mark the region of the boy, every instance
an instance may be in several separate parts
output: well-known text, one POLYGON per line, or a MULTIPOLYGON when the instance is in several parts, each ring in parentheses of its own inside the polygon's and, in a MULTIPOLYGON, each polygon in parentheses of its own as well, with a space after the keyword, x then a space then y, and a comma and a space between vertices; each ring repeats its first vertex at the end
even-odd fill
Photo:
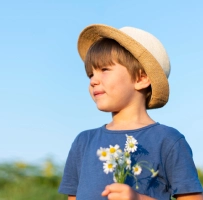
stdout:
POLYGON ((59 190, 59 192, 69 195, 68 200, 98 200, 102 199, 117 200, 151 200, 149 199, 169 200, 172 195, 179 200, 203 200, 202 193, 202 187, 198 179, 192 156, 191 150, 183 135, 173 128, 159 124, 148 116, 146 109, 159 108, 163 106, 167 103, 169 94, 168 78, 170 71, 170 63, 166 51, 160 42, 152 35, 144 31, 130 27, 125 27, 119 30, 109 26, 97 24, 89 26, 81 32, 78 42, 78 50, 84 62, 87 74, 90 79, 89 91, 92 98, 96 104, 99 110, 112 113, 112 122, 106 124, 99 128, 85 131, 78 135, 72 145, 66 164, 62 181, 59 190), (104 166, 106 174, 103 171, 102 162, 100 162, 96 154, 101 147, 108 147, 117 148, 124 149, 126 135, 134 137, 138 142, 137 149, 131 159, 135 163, 146 161, 159 174, 155 177, 152 177, 148 170, 137 169, 136 183, 129 177, 125 183, 113 183, 114 178, 112 173, 108 173, 111 169, 113 165, 109 165, 109 169, 104 166), (137 183, 140 187, 135 187, 137 183))

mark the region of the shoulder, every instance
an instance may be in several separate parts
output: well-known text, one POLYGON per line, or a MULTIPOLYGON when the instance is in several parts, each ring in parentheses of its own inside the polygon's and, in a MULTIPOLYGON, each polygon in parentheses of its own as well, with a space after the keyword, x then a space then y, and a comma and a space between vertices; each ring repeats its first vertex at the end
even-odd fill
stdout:
POLYGON ((79 133, 75 139, 75 141, 79 142, 92 138, 90 137, 94 137, 96 134, 100 134, 102 132, 103 126, 100 127, 92 129, 85 130, 79 133))
POLYGON ((152 130, 153 134, 152 135, 153 139, 152 140, 158 145, 160 145, 161 150, 167 154, 175 145, 176 144, 183 141, 184 142, 186 142, 185 139, 184 135, 181 133, 176 129, 172 127, 161 124, 158 123, 152 130))
POLYGON ((71 147, 69 151, 69 155, 73 155, 78 158, 82 158, 87 148, 92 140, 95 136, 96 135, 100 133, 102 129, 102 127, 100 127, 98 128, 86 130, 83 131, 78 134, 74 140, 71 145, 71 147))
POLYGON ((184 135, 181 133, 176 129, 172 127, 161 124, 158 124, 158 126, 156 126, 156 130, 158 133, 159 137, 167 139, 168 141, 172 141, 174 142, 182 138, 184 138, 184 135))
POLYGON ((73 146, 76 147, 83 147, 83 148, 88 145, 91 140, 95 137, 99 137, 97 136, 100 135, 102 133, 103 127, 103 126, 100 127, 92 129, 85 130, 79 133, 76 137, 72 144, 72 148, 73 146))

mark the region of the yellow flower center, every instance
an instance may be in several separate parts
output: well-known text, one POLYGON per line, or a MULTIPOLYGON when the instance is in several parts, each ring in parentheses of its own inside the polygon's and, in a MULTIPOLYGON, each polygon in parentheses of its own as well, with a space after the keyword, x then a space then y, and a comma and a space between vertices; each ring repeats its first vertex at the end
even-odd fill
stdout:
POLYGON ((107 154, 104 150, 101 155, 102 155, 104 158, 107 154))
POLYGON ((135 167, 134 170, 136 172, 140 169, 137 167, 135 167))
POLYGON ((110 148, 110 153, 114 153, 116 151, 115 148, 110 148))
POLYGON ((108 168, 110 169, 114 167, 113 166, 112 164, 108 164, 108 168))
POLYGON ((134 147, 134 144, 133 143, 129 143, 129 147, 132 148, 134 147))

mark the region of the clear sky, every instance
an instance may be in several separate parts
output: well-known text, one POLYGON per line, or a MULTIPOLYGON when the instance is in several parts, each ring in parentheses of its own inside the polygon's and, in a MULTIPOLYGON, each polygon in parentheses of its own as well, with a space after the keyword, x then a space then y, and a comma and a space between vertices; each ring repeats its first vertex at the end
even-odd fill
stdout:
POLYGON ((170 88, 170 98, 168 103, 164 108, 148 111, 152 118, 157 122, 174 127, 184 134, 193 151, 195 164, 203 168, 203 106, 202 102, 203 68, 202 60, 203 56, 203 0, 185 0, 176 1, 146 0, 142 1, 132 0, 104 0, 100 1, 82 0, 8 0, 0 2, 0 161, 20 160, 27 162, 37 162, 51 156, 56 162, 64 163, 66 159, 71 143, 78 133, 86 129, 95 128, 111 121, 111 114, 98 111, 88 93, 88 79, 85 74, 83 64, 77 52, 77 40, 80 33, 87 25, 98 23, 105 24, 119 28, 126 26, 133 26, 150 32, 158 38, 164 45, 170 57, 172 70, 169 78, 170 88))

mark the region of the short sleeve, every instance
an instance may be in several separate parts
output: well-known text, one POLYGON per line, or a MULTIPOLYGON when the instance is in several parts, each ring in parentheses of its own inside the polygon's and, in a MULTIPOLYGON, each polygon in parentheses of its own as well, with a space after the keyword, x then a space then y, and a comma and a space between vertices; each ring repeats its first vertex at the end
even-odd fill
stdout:
POLYGON ((190 147, 186 141, 184 137, 182 137, 173 145, 167 157, 165 166, 166 170, 166 173, 169 184, 169 189, 171 193, 172 196, 179 194, 195 193, 202 192, 202 187, 200 182, 198 178, 197 172, 192 156, 192 151, 190 147))
POLYGON ((64 194, 72 195, 76 195, 77 191, 78 184, 79 180, 79 172, 81 160, 81 156, 78 149, 77 138, 76 138, 74 142, 73 142, 67 158, 65 166, 63 175, 62 180, 59 187, 58 192, 64 194))

